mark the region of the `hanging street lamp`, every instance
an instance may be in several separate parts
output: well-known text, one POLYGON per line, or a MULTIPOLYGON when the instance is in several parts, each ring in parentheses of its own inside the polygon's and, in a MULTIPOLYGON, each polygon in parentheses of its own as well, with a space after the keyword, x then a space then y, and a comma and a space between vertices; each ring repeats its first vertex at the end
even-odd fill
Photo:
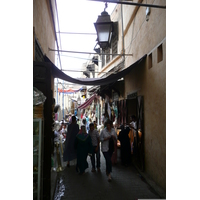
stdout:
POLYGON ((113 27, 113 23, 110 19, 110 15, 108 15, 108 14, 105 10, 107 6, 107 2, 104 10, 98 18, 96 22, 97 23, 94 23, 95 28, 97 33, 97 40, 100 47, 104 50, 105 50, 109 47, 110 47, 111 40, 112 36, 113 27))

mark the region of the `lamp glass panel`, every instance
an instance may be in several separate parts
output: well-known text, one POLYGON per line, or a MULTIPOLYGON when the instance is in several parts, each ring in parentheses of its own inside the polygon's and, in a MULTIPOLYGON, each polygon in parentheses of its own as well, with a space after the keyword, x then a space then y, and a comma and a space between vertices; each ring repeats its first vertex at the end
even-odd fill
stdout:
POLYGON ((106 42, 107 41, 108 43, 110 31, 110 24, 104 25, 106 24, 102 25, 98 25, 97 30, 98 34, 98 38, 99 42, 106 42))

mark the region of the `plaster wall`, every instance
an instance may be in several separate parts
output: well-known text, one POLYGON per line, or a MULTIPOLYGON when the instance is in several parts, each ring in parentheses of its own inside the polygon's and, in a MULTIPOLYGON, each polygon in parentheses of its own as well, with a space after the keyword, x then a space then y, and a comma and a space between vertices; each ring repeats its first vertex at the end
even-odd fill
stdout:
MULTIPOLYGON (((55 49, 55 37, 52 19, 51 16, 51 14, 49 2, 48 0, 34 0, 33 3, 33 14, 34 12, 33 19, 33 25, 35 33, 36 36, 41 46, 43 52, 55 65, 55 52, 52 52, 48 50, 48 47, 55 49)), ((53 2, 52 5, 53 6, 54 6, 53 2)))
MULTIPOLYGON (((165 64, 166 60, 165 56, 160 63, 157 63, 157 48, 152 52, 153 62, 153 67, 149 69, 148 66, 148 58, 140 65, 131 71, 132 72, 125 77, 125 97, 129 94, 133 92, 137 91, 139 97, 140 95, 144 96, 144 131, 145 171, 156 183, 165 189, 166 187, 166 66, 165 64)), ((163 49, 165 49, 166 44, 164 41, 163 45, 163 49)))
MULTIPOLYGON (((128 94, 137 91, 139 96, 140 95, 144 96, 144 130, 145 164, 145 171, 150 177, 153 180, 164 189, 166 188, 166 9, 150 8, 150 13, 149 20, 146 22, 146 7, 139 7, 138 10, 136 6, 127 6, 123 5, 124 43, 125 53, 130 54, 131 52, 134 56, 125 56, 125 67, 128 67, 144 55, 147 54, 147 59, 134 69, 133 69, 131 73, 124 77, 125 83, 125 91, 124 98, 126 98, 128 94), (160 62, 158 62, 158 46, 161 46, 162 52, 162 58, 160 62), (151 54, 152 60, 151 68, 149 68, 149 58, 151 54), (134 10, 137 9, 137 12, 134 10)), ((152 0, 148 0, 143 3, 159 5, 166 5, 166 1, 152 0)), ((118 42, 119 46, 118 51, 122 46, 121 24, 119 19, 119 40, 118 42)), ((118 4, 117 6, 119 17, 121 8, 118 4)), ((133 2, 144 2, 139 0, 133 2)), ((113 18, 117 19, 117 15, 113 18)))

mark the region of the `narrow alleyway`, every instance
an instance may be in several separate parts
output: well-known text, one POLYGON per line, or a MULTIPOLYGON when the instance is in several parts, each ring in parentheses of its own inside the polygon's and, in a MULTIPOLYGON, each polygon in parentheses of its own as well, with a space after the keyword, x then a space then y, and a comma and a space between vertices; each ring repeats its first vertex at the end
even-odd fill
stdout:
POLYGON ((123 200, 150 199, 160 199, 159 195, 143 180, 141 176, 138 172, 133 165, 126 167, 122 166, 118 157, 118 163, 113 166, 112 178, 112 182, 107 182, 107 177, 105 171, 105 159, 101 153, 101 173, 96 172, 92 173, 91 170, 91 165, 89 157, 88 158, 89 167, 84 175, 78 175, 75 169, 75 165, 70 166, 69 168, 67 167, 61 172, 57 173, 57 179, 54 196, 53 200, 100 200, 112 200, 110 199, 118 200, 125 199, 123 200))

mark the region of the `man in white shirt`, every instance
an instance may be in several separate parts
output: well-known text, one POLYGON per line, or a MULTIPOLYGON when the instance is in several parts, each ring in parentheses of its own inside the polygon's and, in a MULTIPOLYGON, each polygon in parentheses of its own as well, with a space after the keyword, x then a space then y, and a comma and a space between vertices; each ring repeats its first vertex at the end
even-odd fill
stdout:
POLYGON ((133 129, 133 139, 134 137, 133 146, 134 146, 133 151, 135 154, 136 146, 136 140, 137 126, 136 116, 134 115, 132 115, 131 118, 132 121, 131 122, 129 126, 129 127, 133 129))
POLYGON ((103 129, 100 134, 101 148, 101 150, 103 154, 106 161, 106 173, 108 177, 108 181, 110 182, 111 180, 112 164, 111 160, 112 154, 112 152, 109 152, 109 140, 112 136, 114 140, 117 140, 117 135, 114 128, 112 128, 112 122, 111 120, 107 120, 106 123, 106 128, 103 129))

